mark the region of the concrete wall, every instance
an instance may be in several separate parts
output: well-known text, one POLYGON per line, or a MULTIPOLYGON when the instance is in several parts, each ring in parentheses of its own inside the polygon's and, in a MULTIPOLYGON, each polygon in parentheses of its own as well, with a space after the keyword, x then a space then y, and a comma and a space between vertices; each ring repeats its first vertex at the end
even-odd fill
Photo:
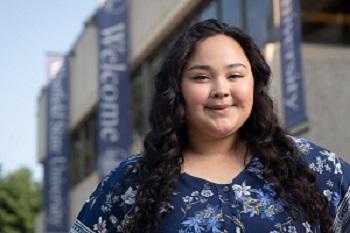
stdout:
MULTIPOLYGON (((348 121, 350 114, 350 76, 349 72, 350 58, 350 48, 342 47, 337 47, 321 44, 302 44, 302 53, 304 76, 304 84, 309 130, 301 136, 311 140, 320 145, 334 151, 346 160, 350 162, 349 144, 350 142, 350 125, 348 121)), ((266 46, 265 51, 266 60, 270 64, 272 72, 272 79, 271 92, 280 116, 284 113, 281 108, 280 53, 280 48, 278 43, 274 43, 266 46)))
POLYGON ((90 112, 97 103, 97 91, 98 93, 97 84, 97 34, 95 25, 92 23, 87 23, 83 31, 72 50, 69 62, 70 66, 70 127, 73 128, 84 118, 86 114, 90 112))
POLYGON ((40 95, 37 100, 38 105, 37 106, 37 135, 37 161, 39 162, 43 162, 46 155, 46 144, 47 119, 47 104, 46 106, 47 98, 47 90, 45 86, 41 91, 40 95))
POLYGON ((350 76, 349 72, 350 58, 350 48, 311 44, 303 44, 302 51, 304 69, 306 97, 306 102, 309 116, 310 130, 304 136, 315 141, 321 145, 333 150, 350 162, 350 154, 349 150, 350 136, 350 126, 349 122, 350 110, 350 76))
POLYGON ((279 117, 283 116, 283 109, 281 108, 282 104, 281 101, 282 92, 281 85, 282 87, 280 71, 281 73, 280 66, 280 48, 279 43, 270 43, 265 46, 264 53, 265 58, 271 69, 271 73, 272 73, 271 77, 270 90, 270 96, 272 97, 274 104, 274 108, 279 117))

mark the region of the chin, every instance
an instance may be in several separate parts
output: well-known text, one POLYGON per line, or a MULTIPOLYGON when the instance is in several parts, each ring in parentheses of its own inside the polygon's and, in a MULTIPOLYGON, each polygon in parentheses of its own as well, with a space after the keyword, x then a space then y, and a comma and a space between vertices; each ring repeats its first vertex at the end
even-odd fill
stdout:
POLYGON ((234 135, 238 132, 238 129, 236 128, 230 128, 228 129, 217 129, 212 131, 212 135, 217 138, 223 138, 228 137, 234 135))
POLYGON ((241 122, 237 121, 238 122, 224 122, 220 124, 216 124, 212 125, 212 126, 211 130, 220 134, 227 135, 236 133, 243 124, 241 122))

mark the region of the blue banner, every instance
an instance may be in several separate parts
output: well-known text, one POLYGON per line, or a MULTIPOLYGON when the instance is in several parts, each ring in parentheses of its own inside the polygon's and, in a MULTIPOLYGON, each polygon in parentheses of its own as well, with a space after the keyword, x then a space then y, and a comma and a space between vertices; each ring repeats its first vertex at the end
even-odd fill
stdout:
POLYGON ((98 94, 97 127, 97 150, 98 170, 100 177, 104 176, 111 170, 119 164, 119 162, 127 158, 131 140, 130 113, 129 97, 130 93, 129 88, 128 57, 127 19, 128 1, 124 0, 107 0, 99 8, 97 12, 98 42, 98 94))
POLYGON ((280 0, 280 33, 281 55, 281 64, 282 72, 281 76, 282 80, 283 100, 284 118, 285 125, 287 129, 292 129, 297 127, 302 123, 307 121, 306 109, 305 105, 304 94, 302 70, 300 42, 301 38, 300 19, 300 12, 299 0, 280 0))
MULTIPOLYGON (((53 63, 49 64, 49 70, 55 72, 56 68, 56 75, 49 71, 49 81, 47 88, 47 153, 44 165, 44 198, 45 220, 45 232, 52 233, 68 232, 69 228, 69 131, 69 92, 68 88, 69 82, 68 59, 64 58, 60 68, 53 63)), ((59 58, 55 59, 55 61, 59 63, 59 58)))

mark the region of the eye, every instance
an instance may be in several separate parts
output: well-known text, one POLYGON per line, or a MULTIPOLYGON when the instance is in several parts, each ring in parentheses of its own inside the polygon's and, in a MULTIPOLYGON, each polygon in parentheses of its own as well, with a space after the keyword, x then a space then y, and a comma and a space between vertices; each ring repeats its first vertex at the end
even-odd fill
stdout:
POLYGON ((230 79, 242 78, 245 77, 241 74, 237 73, 233 73, 233 74, 228 75, 229 80, 230 79))
POLYGON ((193 80, 199 81, 203 81, 209 79, 209 77, 204 75, 200 75, 192 77, 193 80))

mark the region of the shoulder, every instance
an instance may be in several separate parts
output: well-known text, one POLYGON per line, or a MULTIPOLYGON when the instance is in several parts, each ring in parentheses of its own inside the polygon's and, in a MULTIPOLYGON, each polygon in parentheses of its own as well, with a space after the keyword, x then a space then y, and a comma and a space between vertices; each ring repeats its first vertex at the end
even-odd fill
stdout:
POLYGON ((85 202, 79 213, 77 218, 70 231, 71 233, 100 232, 105 232, 109 231, 122 232, 122 228, 124 217, 131 208, 133 206, 136 193, 138 178, 134 169, 136 164, 142 156, 140 155, 135 155, 122 162, 106 176, 102 180, 98 185, 96 189, 85 202), (130 171, 127 175, 125 174, 130 171))
MULTIPOLYGON (((122 184, 124 180, 126 173, 130 171, 131 173, 132 174, 136 172, 134 169, 137 162, 143 157, 139 154, 137 155, 133 155, 129 157, 125 160, 123 161, 107 175, 104 177, 98 186, 97 190, 101 188, 101 191, 115 188, 116 184, 122 184)), ((130 178, 134 178, 131 182, 136 178, 133 176, 130 178)))
POLYGON ((343 158, 332 151, 303 138, 292 137, 301 154, 301 159, 308 165, 310 169, 314 171, 316 179, 316 189, 328 198, 331 216, 335 218, 334 225, 335 232, 349 232, 345 230, 350 230, 350 226, 346 222, 350 217, 350 165, 343 158), (349 229, 344 228, 349 227, 349 229))
POLYGON ((291 137, 295 143, 300 152, 302 160, 309 165, 309 166, 317 175, 332 176, 340 176, 348 171, 349 167, 348 163, 344 161, 341 157, 334 152, 328 149, 318 145, 313 142, 303 138, 291 137))

